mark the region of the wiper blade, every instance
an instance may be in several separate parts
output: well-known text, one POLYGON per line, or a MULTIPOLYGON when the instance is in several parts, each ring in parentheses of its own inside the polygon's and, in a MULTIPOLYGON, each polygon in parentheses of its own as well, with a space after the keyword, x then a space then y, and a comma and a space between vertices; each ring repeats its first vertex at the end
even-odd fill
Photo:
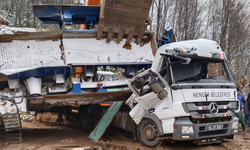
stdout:
MULTIPOLYGON (((165 59, 170 58, 180 60, 178 62, 174 62, 176 63, 189 64, 191 62, 191 58, 186 58, 179 56, 175 55, 165 54, 160 53, 160 55, 164 57, 165 59)), ((170 63, 173 64, 175 63, 170 63)))

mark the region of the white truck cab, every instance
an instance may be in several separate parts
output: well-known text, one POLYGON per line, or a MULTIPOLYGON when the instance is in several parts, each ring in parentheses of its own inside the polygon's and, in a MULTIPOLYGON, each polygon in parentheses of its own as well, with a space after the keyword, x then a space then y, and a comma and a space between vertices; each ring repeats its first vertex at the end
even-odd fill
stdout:
POLYGON ((153 147, 159 144, 159 140, 164 139, 175 141, 193 140, 198 145, 214 143, 220 143, 224 138, 233 139, 234 134, 238 132, 238 120, 234 113, 239 111, 239 105, 236 92, 236 86, 227 62, 225 53, 221 49, 219 45, 214 41, 202 39, 177 42, 164 45, 159 48, 156 54, 151 68, 136 76, 128 81, 128 85, 134 94, 125 102, 131 107, 130 115, 137 125, 137 136, 140 142, 146 146, 153 147))

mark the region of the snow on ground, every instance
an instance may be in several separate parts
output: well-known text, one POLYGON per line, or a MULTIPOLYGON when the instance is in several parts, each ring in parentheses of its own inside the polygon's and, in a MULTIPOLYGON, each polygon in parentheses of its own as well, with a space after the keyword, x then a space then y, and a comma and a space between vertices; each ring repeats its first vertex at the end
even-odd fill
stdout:
POLYGON ((17 32, 36 32, 36 29, 34 28, 23 28, 11 27, 4 25, 0 25, 0 35, 9 34, 13 34, 17 32))

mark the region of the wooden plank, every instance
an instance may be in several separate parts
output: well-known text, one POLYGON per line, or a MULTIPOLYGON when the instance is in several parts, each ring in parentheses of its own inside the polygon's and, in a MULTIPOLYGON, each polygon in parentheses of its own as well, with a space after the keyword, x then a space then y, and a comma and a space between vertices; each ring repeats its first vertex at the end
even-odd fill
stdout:
POLYGON ((123 103, 124 102, 121 101, 117 102, 113 102, 111 106, 110 105, 107 111, 99 122, 97 126, 95 128, 91 133, 89 136, 89 138, 95 141, 98 141, 102 136, 106 130, 119 110, 123 103))
POLYGON ((51 40, 57 39, 61 39, 62 37, 62 31, 50 31, 48 32, 20 32, 17 34, 8 34, 0 35, 0 42, 11 42, 13 40, 36 40, 40 39, 44 40, 47 39, 45 40, 53 39, 51 40))
POLYGON ((115 99, 116 96, 118 102, 120 97, 121 99, 123 96, 128 97, 133 93, 129 90, 119 90, 121 91, 104 92, 91 92, 87 93, 71 94, 65 94, 51 95, 47 95, 43 96, 44 100, 54 100, 61 99, 68 100, 73 99, 71 100, 77 99, 82 100, 86 99, 89 100, 89 98, 94 99, 98 99, 103 97, 103 98, 108 100, 109 98, 113 99, 111 101, 115 99))
POLYGON ((91 146, 83 147, 82 147, 78 145, 72 145, 74 144, 70 145, 61 145, 56 147, 57 149, 58 150, 70 150, 74 149, 83 150, 93 150, 98 148, 96 147, 92 147, 94 146, 89 147, 91 146))
POLYGON ((99 141, 91 141, 93 140, 89 141, 90 144, 98 146, 103 146, 115 148, 122 148, 122 150, 128 150, 126 146, 126 145, 114 143, 108 142, 110 141, 105 142, 99 141))

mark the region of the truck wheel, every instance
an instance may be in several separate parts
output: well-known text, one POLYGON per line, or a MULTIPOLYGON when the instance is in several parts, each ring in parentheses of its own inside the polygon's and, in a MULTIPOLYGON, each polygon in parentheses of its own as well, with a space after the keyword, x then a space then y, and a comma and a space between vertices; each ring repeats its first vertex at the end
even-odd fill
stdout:
POLYGON ((91 128, 91 124, 92 126, 91 121, 91 114, 88 114, 88 111, 84 111, 84 109, 81 113, 81 122, 82 130, 86 132, 90 132, 91 128))
POLYGON ((142 144, 149 147, 153 147, 157 146, 160 142, 157 138, 159 135, 159 130, 157 126, 154 121, 153 121, 150 119, 143 119, 139 124, 137 127, 137 135, 138 139, 140 142, 142 144))
POLYGON ((94 129, 102 118, 104 114, 104 113, 101 109, 97 109, 94 113, 93 116, 93 120, 92 125, 93 129, 94 129))

